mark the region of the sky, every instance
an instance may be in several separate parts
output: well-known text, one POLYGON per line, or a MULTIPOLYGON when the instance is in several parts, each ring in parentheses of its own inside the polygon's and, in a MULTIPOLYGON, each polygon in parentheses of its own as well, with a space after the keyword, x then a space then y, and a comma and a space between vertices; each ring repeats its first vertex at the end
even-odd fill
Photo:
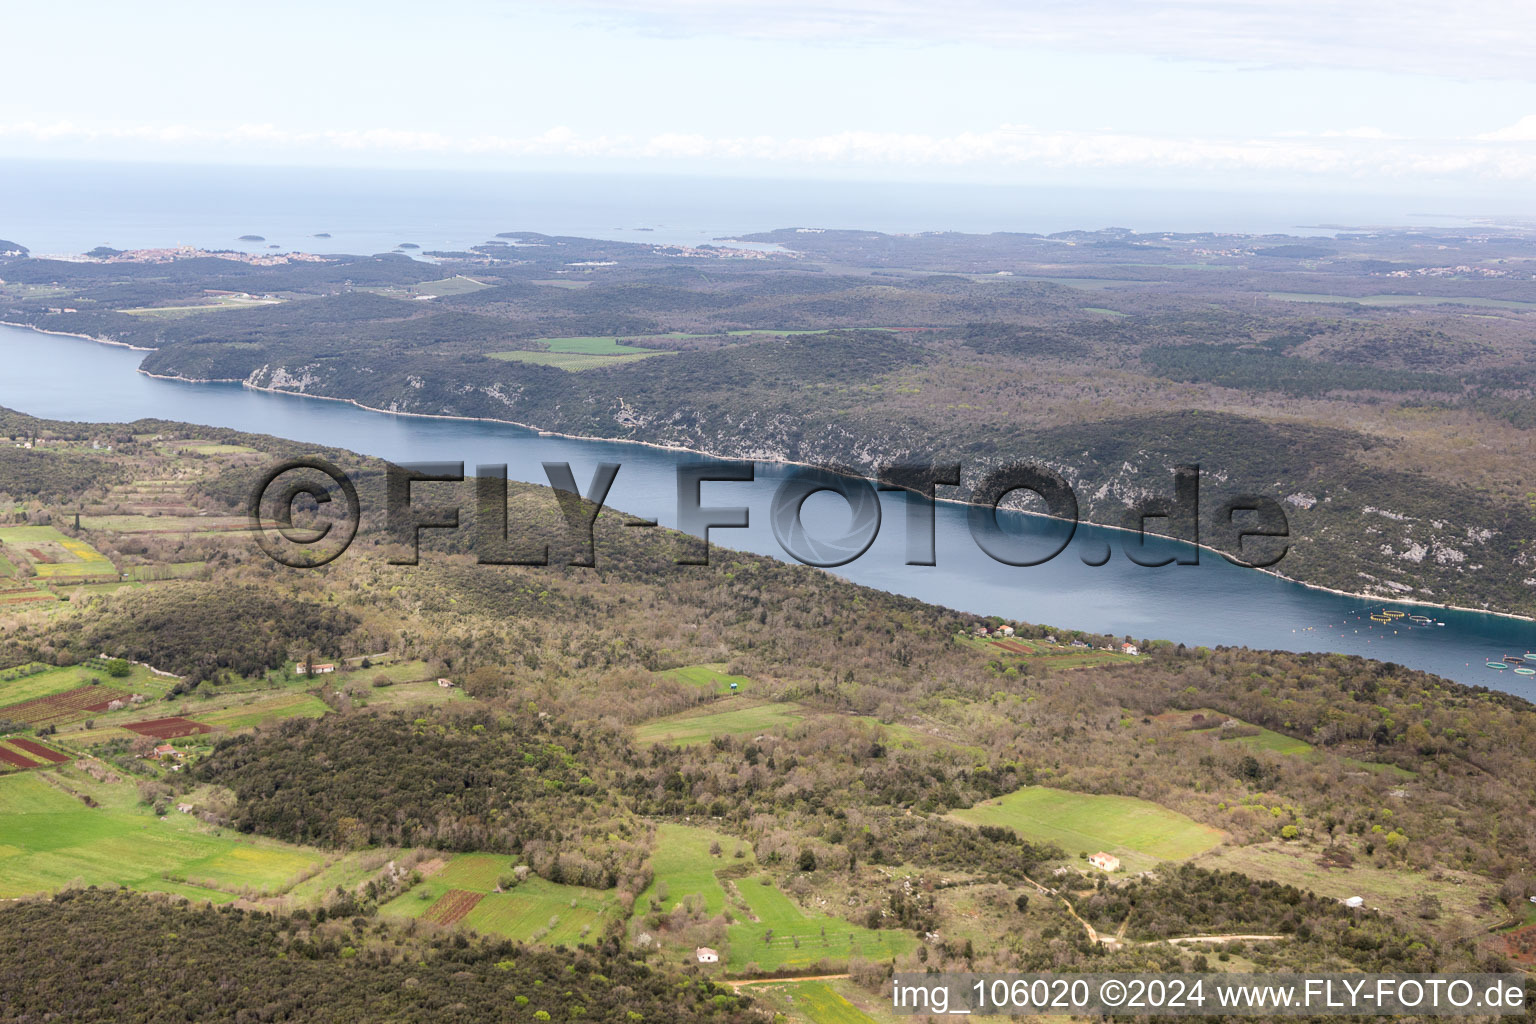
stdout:
POLYGON ((1040 0, 1022 3, 898 0, 637 0, 574 0, 561 4, 272 1, 261 5, 66 3, 11 6, 7 50, 9 88, 0 93, 0 154, 13 157, 262 164, 690 174, 961 183, 1135 185, 1536 197, 1536 3, 1402 0, 1164 0, 1040 0))

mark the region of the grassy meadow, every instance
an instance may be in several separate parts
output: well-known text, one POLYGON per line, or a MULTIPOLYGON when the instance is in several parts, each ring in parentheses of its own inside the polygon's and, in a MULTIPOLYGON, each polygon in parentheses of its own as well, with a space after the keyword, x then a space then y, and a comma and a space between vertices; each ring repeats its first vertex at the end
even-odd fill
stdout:
POLYGON ((727 698, 695 709, 642 724, 634 730, 637 741, 644 744, 662 743, 683 746, 707 742, 717 735, 751 735, 792 726, 806 716, 802 707, 793 703, 768 703, 739 698, 727 698))
POLYGON ((1152 869, 1160 860, 1186 860, 1217 846, 1223 839, 1222 832, 1157 804, 1131 797, 1083 794, 1034 785, 954 813, 955 818, 976 825, 1006 826, 1030 841, 1053 842, 1070 854, 1106 851, 1120 858, 1124 871, 1152 869))
POLYGON ((222 903, 241 895, 281 892, 325 863, 322 853, 273 840, 257 839, 228 832, 218 834, 193 818, 173 811, 163 819, 146 810, 129 809, 124 800, 93 809, 33 771, 0 777, 0 898, 13 898, 57 890, 68 885, 121 885, 140 890, 172 892, 222 903))
POLYGON ((812 966, 822 960, 845 963, 850 956, 882 960, 914 949, 917 940, 905 931, 871 930, 832 916, 805 912, 755 861, 749 844, 731 836, 698 826, 662 824, 657 827, 656 846, 652 861, 654 881, 636 902, 636 907, 648 907, 654 897, 667 911, 697 893, 709 918, 728 910, 736 921, 727 926, 727 947, 721 958, 728 971, 741 972, 752 966, 765 971, 812 966), (711 843, 719 843, 721 855, 710 853, 711 843), (744 856, 733 856, 739 848, 744 856))

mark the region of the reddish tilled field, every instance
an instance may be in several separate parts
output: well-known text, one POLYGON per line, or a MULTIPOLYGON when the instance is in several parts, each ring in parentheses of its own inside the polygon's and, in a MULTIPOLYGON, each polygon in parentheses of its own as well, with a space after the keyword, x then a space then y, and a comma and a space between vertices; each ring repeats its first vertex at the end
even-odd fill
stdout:
POLYGON ((10 745, 28 754, 55 764, 68 762, 71 757, 50 749, 34 741, 23 738, 16 738, 9 741, 10 745))
POLYGON ((423 919, 439 925, 451 925, 464 918, 482 900, 483 894, 463 890, 451 889, 431 905, 423 915, 423 919))
POLYGON ((32 768, 38 766, 38 762, 33 761, 0 744, 0 764, 16 768, 32 768))
POLYGON ((159 739, 167 739, 212 732, 214 727, 179 717, 161 719, 130 723, 125 723, 122 727, 134 732, 159 739))
POLYGON ((61 722, 86 712, 105 711, 112 701, 131 697, 130 693, 102 686, 85 686, 76 689, 7 706, 0 708, 0 718, 36 725, 61 722))
POLYGON ((994 641, 994 645, 1002 649, 1011 653, 1022 654, 1030 654, 1034 652, 1032 648, 1018 641, 1009 639, 1005 639, 998 641, 994 641))

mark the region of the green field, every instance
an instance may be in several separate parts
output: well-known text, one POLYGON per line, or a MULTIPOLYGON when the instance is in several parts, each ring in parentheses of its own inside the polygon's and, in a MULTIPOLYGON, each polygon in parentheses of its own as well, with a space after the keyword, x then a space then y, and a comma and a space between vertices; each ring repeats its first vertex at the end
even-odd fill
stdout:
MULTIPOLYGON (((1311 744, 1306 741, 1257 726, 1260 730, 1257 735, 1227 737, 1221 738, 1221 742, 1244 746, 1254 750, 1264 751, 1285 756, 1308 756, 1317 761, 1324 756, 1311 744)), ((1393 764, 1340 757, 1341 761, 1351 769, 1391 775, 1404 779, 1412 779, 1416 774, 1393 764)), ((1221 731, 1215 729, 1197 730, 1219 736, 1221 731)))
POLYGON ((512 873, 514 862, 509 856, 473 853, 454 856, 447 866, 406 893, 380 908, 380 915, 387 918, 419 918, 448 890, 461 890, 485 894, 476 906, 459 924, 485 934, 493 934, 521 941, 536 941, 552 945, 594 942, 602 935, 606 922, 620 913, 614 892, 552 883, 532 874, 507 893, 494 893, 499 878, 512 873))
POLYGON ((409 290, 418 295, 451 296, 472 293, 492 286, 462 275, 452 277, 435 281, 422 282, 413 286, 409 290))
POLYGON ((1270 292, 1267 297, 1275 300, 1318 303, 1358 304, 1368 306, 1419 306, 1460 305, 1518 310, 1536 309, 1536 302, 1468 297, 1455 297, 1385 294, 1381 294, 1359 297, 1339 296, 1316 293, 1300 293, 1270 292))
POLYGON ((256 454, 256 450, 246 446, 235 444, 209 443, 198 443, 187 446, 185 450, 202 455, 256 454))
POLYGON ((155 696, 163 695, 175 681, 166 677, 155 676, 142 666, 130 665, 129 675, 122 677, 111 677, 102 668, 88 664, 61 668, 49 668, 41 672, 11 680, 0 680, 0 706, 15 704, 88 685, 92 679, 99 679, 104 687, 155 696))
POLYGON ((791 982, 771 986, 771 995, 781 1004, 792 1019, 810 1024, 874 1024, 875 1019, 859 1009, 836 990, 831 983, 824 981, 791 982))
POLYGON ((307 693, 290 693, 206 713, 197 713, 189 716, 195 721, 225 729, 233 730, 296 717, 315 718, 322 716, 330 710, 319 698, 307 693))
MULTIPOLYGON (((668 350, 657 350, 626 343, 617 336, 592 336, 543 339, 538 339, 547 349, 539 351, 516 350, 488 353, 494 359, 552 366, 574 372, 615 365, 649 357, 674 354, 668 350)), ((749 330, 722 332, 733 337, 765 335, 774 336, 807 335, 825 333, 819 330, 749 330)), ((642 342, 647 337, 681 339, 715 337, 720 335, 673 332, 629 339, 642 342)))
POLYGON ((386 863, 401 856, 406 851, 393 848, 372 848, 344 853, 322 871, 296 885, 285 894, 289 902, 295 906, 319 904, 333 897, 335 889, 338 885, 347 890, 353 890, 375 876, 386 863))
POLYGON ((218 297, 215 302, 193 305, 184 305, 119 309, 119 313, 149 318, 177 318, 210 312, 279 304, 282 300, 270 299, 243 299, 233 296, 218 297))
POLYGON ((1037 640, 1015 637, 1001 639, 975 636, 963 633, 955 635, 958 643, 1000 659, 1031 659, 1032 668, 1069 669, 1107 663, 1134 662, 1138 656, 1086 647, 1054 646, 1037 640), (1002 643, 1016 643, 1030 649, 1028 653, 1010 651, 1002 647, 1002 643))
POLYGON ((954 813, 954 817, 972 824, 1010 827, 1028 840, 1055 843, 1071 854, 1106 851, 1120 858, 1126 871, 1151 869, 1159 860, 1184 860, 1207 851, 1222 842, 1222 832, 1159 805, 1132 797, 1083 794, 1034 785, 954 813))
POLYGON ((438 704, 469 700, 462 688, 457 687, 445 689, 438 686, 435 679, 397 684, 381 688, 371 687, 371 680, 377 673, 362 669, 355 677, 367 681, 367 688, 360 691, 355 698, 356 706, 380 709, 427 704, 438 704))
POLYGON ((804 717, 803 709, 794 703, 764 703, 748 701, 742 698, 727 698, 697 709, 645 723, 636 729, 635 737, 639 743, 664 743, 680 746, 706 742, 718 735, 751 735, 793 725, 804 717))
POLYGON ((917 940, 906 932, 867 929, 833 916, 806 913, 756 865, 748 843, 706 828, 663 823, 657 827, 656 849, 652 861, 654 881, 636 902, 637 909, 648 907, 663 885, 668 889, 662 910, 670 910, 692 893, 702 897, 708 917, 729 908, 737 921, 727 927, 728 951, 721 951, 727 970, 740 972, 752 964, 763 970, 811 966, 822 960, 845 963, 851 955, 867 959, 886 959, 912 950, 917 940), (719 842, 722 853, 716 857, 709 852, 711 842, 719 842), (725 869, 738 877, 723 880, 717 873, 725 869), (733 857, 737 847, 747 852, 743 858, 733 857))
POLYGON ((1310 743, 1260 727, 1258 735, 1230 737, 1222 741, 1283 755, 1304 755, 1312 752, 1314 748, 1310 743))
POLYGON ((555 367, 570 372, 577 372, 616 365, 656 356, 669 355, 673 353, 652 350, 630 349, 606 354, 559 351, 512 351, 489 353, 490 358, 506 361, 514 361, 555 367))
POLYGON ((191 562, 165 563, 130 567, 125 571, 131 580, 140 581, 149 581, 193 578, 201 574, 208 564, 203 561, 193 561, 191 562))
POLYGON ((365 287, 358 290, 385 296, 396 297, 407 296, 414 297, 425 296, 438 297, 468 294, 493 286, 463 275, 433 281, 426 281, 406 286, 365 287))
POLYGON ((115 801, 116 806, 91 808, 30 772, 0 777, 0 897, 11 898, 56 890, 71 884, 117 884, 148 891, 165 891, 223 902, 245 893, 273 893, 288 888, 302 874, 324 862, 320 852, 274 841, 215 834, 191 817, 173 811, 164 819, 127 807, 125 799, 115 801))
POLYGON ((23 557, 31 563, 36 576, 40 579, 106 575, 116 577, 118 573, 114 564, 85 541, 67 537, 51 526, 19 526, 0 528, 0 544, 10 548, 10 561, 23 557))
POLYGON ((673 679, 695 688, 720 693, 731 693, 731 684, 736 684, 738 692, 747 690, 752 683, 748 677, 727 673, 723 663, 688 666, 667 670, 657 673, 660 677, 673 679))

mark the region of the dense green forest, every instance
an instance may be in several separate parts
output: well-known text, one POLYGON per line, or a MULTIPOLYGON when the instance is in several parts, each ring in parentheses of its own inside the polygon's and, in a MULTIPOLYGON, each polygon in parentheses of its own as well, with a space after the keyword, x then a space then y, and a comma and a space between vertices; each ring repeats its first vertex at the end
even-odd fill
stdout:
POLYGON ((326 925, 312 920, 225 908, 177 906, 161 899, 118 893, 89 891, 63 894, 50 902, 23 903, 0 909, 0 954, 7 966, 1 987, 7 1020, 19 1024, 53 1021, 217 1022, 298 1021, 320 1024, 367 1021, 409 1024, 560 1021, 751 1022, 766 1020, 748 997, 638 961, 611 944, 578 950, 551 951, 442 935, 416 938, 363 918, 326 925))

